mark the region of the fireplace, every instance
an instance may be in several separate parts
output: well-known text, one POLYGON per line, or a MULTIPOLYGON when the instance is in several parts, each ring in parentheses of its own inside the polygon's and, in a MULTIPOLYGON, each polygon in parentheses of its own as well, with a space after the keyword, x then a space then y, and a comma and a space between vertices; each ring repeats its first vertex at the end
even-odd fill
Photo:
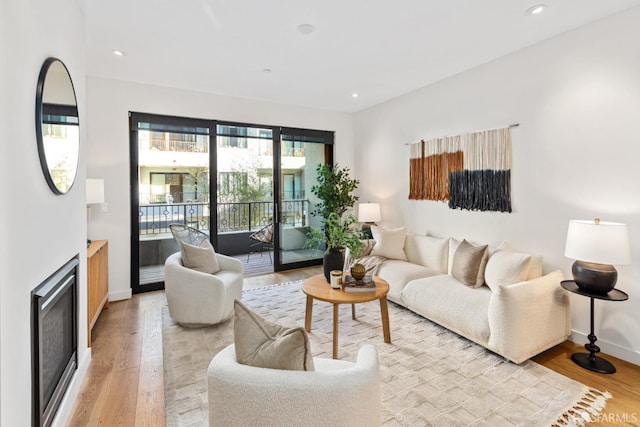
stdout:
POLYGON ((78 274, 78 256, 76 256, 33 290, 31 307, 32 315, 31 326, 32 348, 32 426, 50 426, 77 367, 78 304, 77 300, 78 274))

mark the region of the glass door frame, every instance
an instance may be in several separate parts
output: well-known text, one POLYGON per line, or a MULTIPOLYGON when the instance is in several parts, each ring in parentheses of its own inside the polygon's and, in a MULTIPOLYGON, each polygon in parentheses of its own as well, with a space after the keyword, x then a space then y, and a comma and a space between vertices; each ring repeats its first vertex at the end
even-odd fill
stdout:
MULTIPOLYGON (((130 275, 132 294, 164 289, 164 281, 142 285, 140 283, 140 273, 139 260, 140 254, 139 241, 140 237, 139 212, 140 201, 139 188, 139 159, 138 122, 158 123, 163 125, 190 126, 208 129, 209 143, 209 184, 210 192, 217 187, 217 177, 212 169, 216 156, 216 140, 215 135, 217 121, 211 120, 144 113, 129 111, 130 164, 130 215, 131 219, 130 228, 130 249, 131 253, 130 266, 130 275)), ((210 240, 215 248, 217 245, 217 233, 211 233, 211 224, 216 224, 217 232, 217 211, 209 208, 210 240)), ((211 205, 211 194, 209 198, 211 205)))
MULTIPOLYGON (((334 157, 334 141, 335 135, 333 131, 327 131, 297 128, 281 127, 278 133, 278 140, 276 141, 274 136, 274 207, 275 210, 277 205, 277 215, 278 219, 275 227, 274 244, 274 271, 278 272, 293 269, 321 265, 322 263, 322 256, 311 259, 287 263, 283 262, 280 249, 282 243, 280 232, 282 220, 282 162, 282 145, 283 141, 282 136, 287 135, 311 139, 304 143, 317 144, 323 144, 324 148, 324 159, 326 164, 333 165, 334 157), (312 140, 317 138, 317 142, 312 140)), ((313 178, 315 181, 315 174, 313 178)))

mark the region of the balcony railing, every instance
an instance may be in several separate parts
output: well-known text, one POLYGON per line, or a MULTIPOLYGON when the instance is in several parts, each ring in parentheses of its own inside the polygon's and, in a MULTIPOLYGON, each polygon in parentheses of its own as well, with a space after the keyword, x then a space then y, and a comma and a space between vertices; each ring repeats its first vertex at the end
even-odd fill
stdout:
POLYGON ((208 143, 192 141, 169 140, 158 138, 152 138, 150 141, 149 148, 154 150, 176 152, 183 152, 208 153, 208 143))
MULTIPOLYGON (((173 223, 181 223, 205 231, 209 230, 210 207, 208 203, 175 203, 171 204, 147 204, 139 206, 139 236, 151 237, 170 233, 169 225, 173 223)), ((241 202, 237 203, 217 203, 217 221, 219 233, 229 232, 256 231, 272 221, 274 208, 272 202, 241 202)), ((302 227, 307 225, 309 212, 309 200, 283 200, 281 214, 282 224, 286 227, 302 227)))

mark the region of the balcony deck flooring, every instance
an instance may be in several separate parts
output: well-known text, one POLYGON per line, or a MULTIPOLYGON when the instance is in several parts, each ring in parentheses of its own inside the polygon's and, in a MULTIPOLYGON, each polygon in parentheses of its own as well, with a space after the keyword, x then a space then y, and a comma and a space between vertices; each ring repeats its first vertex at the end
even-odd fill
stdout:
POLYGON ((160 282, 164 281, 164 265, 155 265, 151 266, 140 267, 139 276, 140 284, 143 285, 160 282))
MULTIPOLYGON (((243 265, 245 277, 251 277, 266 274, 273 273, 273 252, 271 252, 271 258, 266 251, 261 253, 257 252, 249 254, 234 255, 233 257, 241 261, 243 265)), ((153 265, 140 268, 140 284, 147 284, 160 282, 164 280, 164 265, 153 265)), ((310 254, 306 249, 299 251, 283 251, 283 258, 285 262, 293 262, 308 259, 310 254)))
POLYGON ((265 251, 261 253, 259 252, 255 253, 235 255, 232 257, 241 261, 243 265, 245 278, 274 272, 273 259, 273 252, 270 257, 266 250, 265 251))

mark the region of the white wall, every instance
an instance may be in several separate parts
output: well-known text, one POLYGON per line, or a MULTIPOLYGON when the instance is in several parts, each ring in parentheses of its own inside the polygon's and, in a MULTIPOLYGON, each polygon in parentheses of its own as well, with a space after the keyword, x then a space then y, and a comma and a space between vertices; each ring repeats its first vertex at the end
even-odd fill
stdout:
POLYGON ((209 119, 216 119, 270 125, 274 125, 335 131, 335 158, 341 165, 353 167, 353 123, 351 114, 325 111, 214 95, 93 77, 88 77, 87 82, 88 122, 87 175, 92 178, 103 178, 105 182, 105 199, 108 209, 108 213, 100 213, 97 207, 92 208, 89 226, 89 239, 109 239, 109 298, 113 301, 131 296, 130 271, 130 225, 129 158, 129 136, 128 111, 209 119))
MULTIPOLYGON (((23 0, 19 1, 2 1, 0 8, 0 91, 2 95, 0 99, 0 191, 2 202, 0 226, 0 349, 0 426, 25 426, 31 424, 31 388, 30 293, 39 284, 75 255, 80 253, 79 301, 86 301, 86 212, 84 204, 85 152, 85 68, 83 18, 76 0, 23 0), (77 182, 67 195, 55 196, 46 183, 40 166, 36 143, 35 124, 35 107, 36 85, 41 66, 49 55, 61 59, 69 69, 77 95, 81 125, 81 156, 77 182)), ((86 305, 80 303, 79 334, 81 371, 88 363, 89 352, 86 348, 86 305)), ((77 375, 73 386, 76 391, 79 383, 77 375)))
MULTIPOLYGON (((572 261, 563 256, 567 226, 570 219, 601 219, 628 223, 634 264, 618 267, 619 277, 617 288, 630 294, 627 302, 596 302, 596 334, 603 351, 640 364, 640 175, 640 25, 640 7, 586 26, 356 114, 356 140, 362 157, 357 158, 356 171, 362 182, 362 199, 382 202, 383 225, 405 225, 414 232, 464 237, 487 242, 506 239, 517 249, 545 255, 545 271, 561 268, 568 279, 572 261), (451 210, 443 203, 407 200, 409 149, 403 144, 429 138, 497 127, 520 122, 512 131, 513 150, 512 193, 513 214, 487 213, 451 210)), ((572 317, 575 342, 585 342, 589 330, 589 298, 572 295, 572 317)))

